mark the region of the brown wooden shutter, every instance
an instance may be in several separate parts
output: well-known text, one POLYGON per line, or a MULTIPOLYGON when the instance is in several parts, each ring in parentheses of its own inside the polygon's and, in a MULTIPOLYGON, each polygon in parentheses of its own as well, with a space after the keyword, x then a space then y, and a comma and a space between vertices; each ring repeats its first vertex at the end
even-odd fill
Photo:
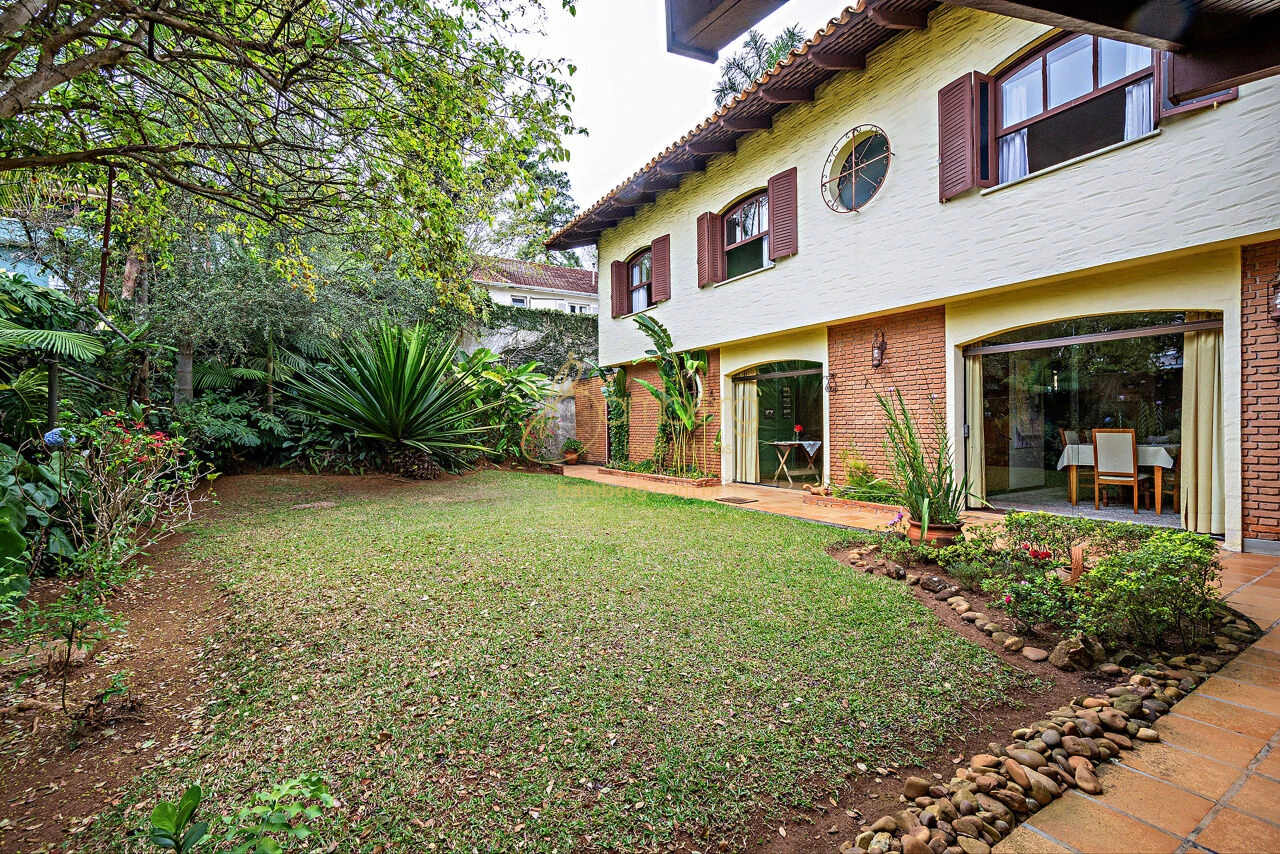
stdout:
POLYGON ((611 266, 611 315, 616 318, 628 313, 628 307, 629 288, 627 263, 621 261, 612 261, 611 266))
POLYGON ((670 235, 664 235, 653 240, 651 246, 652 276, 652 299, 655 303, 671 299, 670 243, 670 235))
POLYGON ((697 222, 697 241, 698 287, 702 288, 722 281, 724 277, 723 221, 720 215, 708 212, 699 216, 697 222))
POLYGON ((939 93, 939 179, 940 201, 944 202, 976 186, 977 179, 975 114, 973 107, 973 74, 966 75, 942 88, 939 93))
POLYGON ((768 183, 769 211, 769 260, 776 260, 798 254, 798 212, 797 167, 792 168, 772 177, 768 183))

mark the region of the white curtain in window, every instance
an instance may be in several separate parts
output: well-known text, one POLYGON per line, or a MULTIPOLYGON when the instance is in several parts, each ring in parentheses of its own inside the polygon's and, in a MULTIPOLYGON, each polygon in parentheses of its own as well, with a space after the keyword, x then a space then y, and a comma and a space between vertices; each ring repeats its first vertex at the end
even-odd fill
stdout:
POLYGON ((1154 129, 1153 102, 1153 78, 1147 78, 1126 87, 1125 129, 1124 140, 1131 140, 1149 133, 1154 129))
MULTIPOLYGON (((1225 529, 1225 470, 1223 437, 1224 423, 1222 368, 1224 346, 1222 329, 1184 333, 1183 386, 1180 462, 1182 521, 1187 530, 1211 534, 1223 534, 1225 529)), ((1211 318, 1210 314, 1188 311, 1185 318, 1189 322, 1211 318)))
POLYGON ((999 182, 1003 184, 1026 176, 1029 172, 1028 144, 1028 129, 1024 128, 1016 132, 1002 137, 999 141, 999 182))
POLYGON ((757 381, 733 382, 734 392, 734 454, 735 460, 734 477, 736 481, 753 483, 760 482, 758 433, 759 425, 759 403, 757 381))

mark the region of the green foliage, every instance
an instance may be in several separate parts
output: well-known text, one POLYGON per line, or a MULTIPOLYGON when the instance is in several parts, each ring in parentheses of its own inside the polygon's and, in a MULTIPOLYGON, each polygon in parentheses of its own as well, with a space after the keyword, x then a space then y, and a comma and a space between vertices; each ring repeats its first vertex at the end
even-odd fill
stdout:
POLYGON ((1170 635, 1176 636, 1186 652, 1210 631, 1218 601, 1215 583, 1220 569, 1217 558, 1217 545, 1210 536, 1183 531, 1158 531, 1132 550, 1118 551, 1106 557, 1080 579, 1075 591, 1080 625, 1085 631, 1105 639, 1131 637, 1148 646, 1157 647, 1170 635))
POLYGON ((1051 570, 1029 573, 1019 580, 1007 575, 985 579, 981 584, 983 590, 997 596, 1003 608, 1029 632, 1039 625, 1048 625, 1071 629, 1075 623, 1075 599, 1073 589, 1065 584, 1057 572, 1051 570))
POLYGON ((901 391, 895 390, 896 400, 877 394, 877 400, 887 419, 885 449, 893 467, 894 485, 912 520, 920 524, 926 535, 929 524, 958 525, 970 491, 967 478, 956 480, 946 428, 945 415, 939 406, 931 405, 930 436, 925 436, 917 426, 903 398, 901 391))
POLYGON ((484 367, 478 363, 454 370, 455 344, 450 340, 433 340, 427 329, 420 325, 407 329, 383 322, 369 332, 353 336, 326 351, 327 365, 298 371, 288 388, 306 415, 359 436, 415 448, 435 456, 439 462, 455 465, 465 463, 465 454, 485 452, 481 441, 492 429, 484 414, 500 405, 499 401, 478 402, 484 367))
POLYGON ((627 388, 627 374, 624 367, 618 367, 609 377, 597 367, 597 375, 602 379, 602 394, 606 403, 609 461, 615 467, 629 459, 629 434, 630 395, 627 388))
POLYGON ((266 4, 195 0, 155 8, 150 4, 73 5, 41 0, 7 6, 0 58, 0 171, 51 170, 80 185, 80 197, 100 200, 107 165, 117 168, 118 225, 126 230, 139 221, 162 233, 173 197, 188 196, 221 215, 259 223, 300 222, 316 233, 376 233, 375 256, 398 246, 406 266, 442 292, 465 301, 469 283, 468 228, 489 219, 503 189, 537 182, 529 154, 540 151, 553 160, 563 157, 562 137, 573 132, 566 64, 524 54, 510 44, 537 23, 542 4, 536 0, 517 13, 499 0, 342 0, 321 4, 266 4))
POLYGON ((548 417, 542 410, 555 391, 555 384, 542 373, 536 361, 512 367, 504 367, 503 356, 481 347, 459 362, 455 370, 462 376, 473 377, 477 406, 469 421, 478 426, 488 426, 484 439, 488 455, 498 460, 524 458, 538 461, 546 456, 550 425, 548 417))
POLYGON ((325 809, 335 808, 336 804, 325 783, 317 774, 309 774, 274 785, 267 791, 256 794, 252 804, 239 809, 235 816, 223 817, 228 828, 224 841, 233 845, 232 854, 279 854, 292 848, 295 842, 307 846, 306 840, 313 834, 308 823, 320 817, 325 809))
POLYGON ((174 408, 173 425, 185 436, 187 447, 220 470, 254 451, 259 459, 268 458, 268 452, 280 449, 286 440, 295 435, 297 424, 290 424, 284 414, 265 411, 252 399, 246 396, 222 393, 210 393, 174 408))
POLYGON ((833 491, 836 496, 845 499, 884 504, 899 504, 900 495, 891 482, 886 479, 878 477, 854 447, 850 446, 842 456, 846 474, 845 483, 835 487, 833 491))
POLYGON ((187 789, 177 804, 160 800, 153 810, 150 818, 151 826, 148 839, 156 847, 172 851, 176 854, 188 854, 208 836, 208 822, 195 822, 195 814, 202 799, 202 791, 197 784, 187 789))
POLYGON ((581 376, 598 357, 598 316, 591 314, 575 314, 549 309, 534 309, 495 304, 489 310, 485 327, 507 337, 501 348, 503 363, 510 367, 535 360, 555 375, 570 378, 581 376))
POLYGON ((581 454, 585 449, 585 445, 577 439, 572 437, 567 439, 562 443, 561 450, 562 454, 581 454))
POLYGON ((678 473, 695 469, 692 445, 694 435, 714 419, 714 414, 701 412, 702 394, 702 374, 706 371, 708 363, 705 351, 677 353, 672 350, 673 344, 670 334, 662 324, 647 315, 635 317, 636 324, 649 338, 653 346, 645 351, 649 358, 636 361, 655 363, 662 383, 661 389, 636 377, 636 383, 647 390, 659 404, 657 434, 653 459, 657 469, 665 468, 668 452, 671 458, 670 468, 678 473))
POLYGON ((772 69, 793 50, 799 47, 805 40, 805 32, 796 24, 786 28, 771 41, 755 28, 749 31, 742 49, 724 60, 720 67, 721 77, 713 89, 716 106, 721 107, 743 91, 750 84, 772 69))

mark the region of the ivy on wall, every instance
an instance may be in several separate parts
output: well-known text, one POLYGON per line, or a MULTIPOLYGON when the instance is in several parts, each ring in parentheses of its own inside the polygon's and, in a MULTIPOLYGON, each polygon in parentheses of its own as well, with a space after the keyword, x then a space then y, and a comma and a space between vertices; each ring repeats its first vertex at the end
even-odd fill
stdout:
POLYGON ((495 304, 490 309, 484 331, 487 346, 500 353, 506 366, 516 366, 531 361, 538 361, 548 375, 562 374, 567 378, 577 378, 587 375, 590 366, 598 361, 598 316, 591 314, 572 314, 550 309, 534 309, 495 304))

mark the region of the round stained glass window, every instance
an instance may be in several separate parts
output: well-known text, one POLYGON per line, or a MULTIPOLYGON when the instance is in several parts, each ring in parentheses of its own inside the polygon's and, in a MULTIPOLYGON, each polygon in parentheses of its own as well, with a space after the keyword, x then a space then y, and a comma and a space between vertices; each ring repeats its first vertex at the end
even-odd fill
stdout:
POLYGON ((838 141, 829 155, 824 173, 823 196, 828 206, 834 211, 843 213, 861 210, 878 192, 886 179, 892 153, 888 138, 882 129, 873 125, 863 125, 851 130, 838 141))

